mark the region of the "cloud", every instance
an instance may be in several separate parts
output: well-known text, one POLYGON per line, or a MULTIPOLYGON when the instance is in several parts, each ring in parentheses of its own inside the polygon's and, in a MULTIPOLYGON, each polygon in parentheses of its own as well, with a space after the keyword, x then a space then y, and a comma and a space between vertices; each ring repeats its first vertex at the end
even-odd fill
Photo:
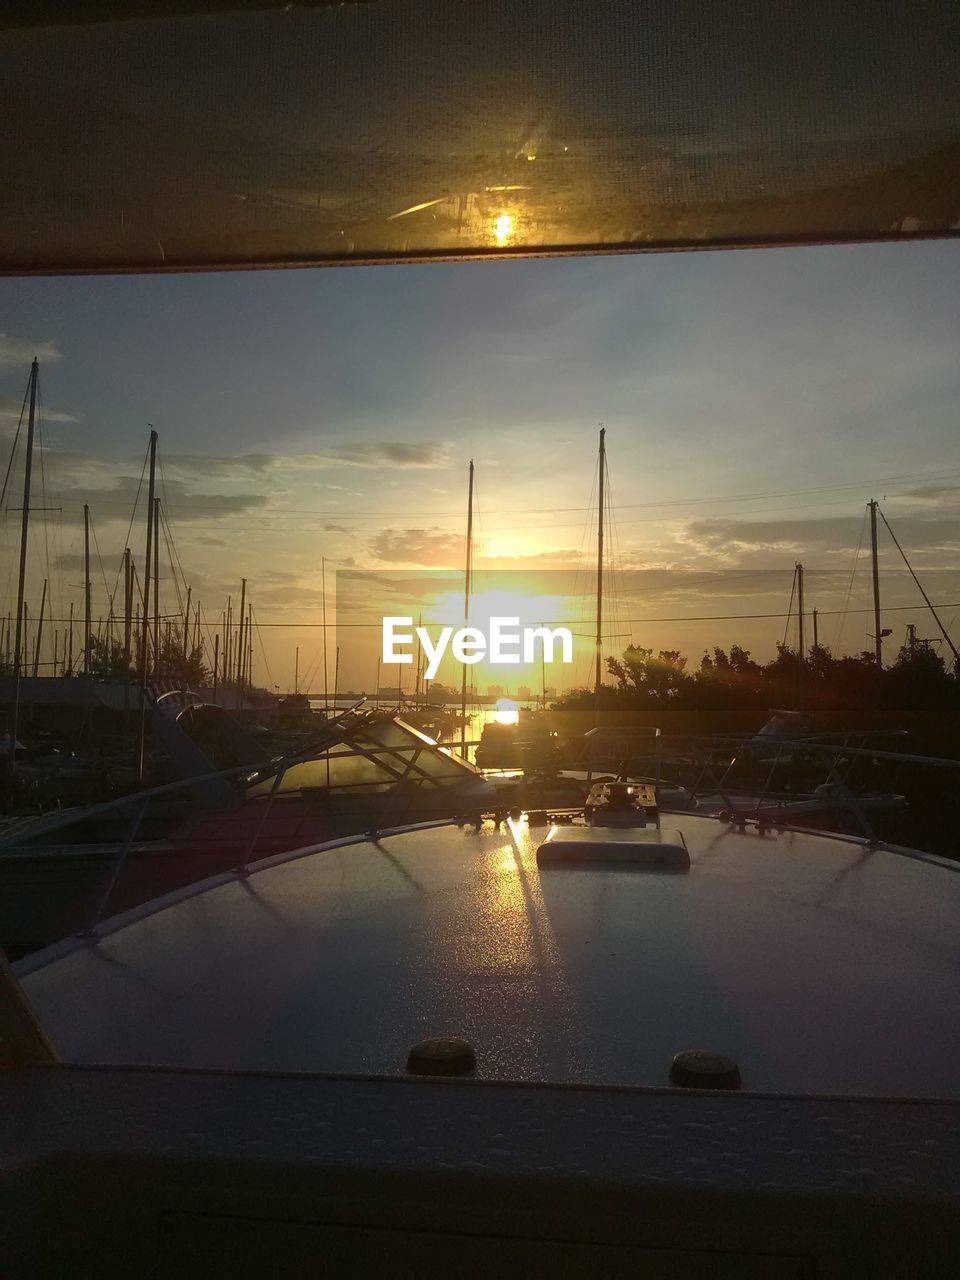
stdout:
POLYGON ((291 604, 299 604, 307 606, 320 606, 323 601, 323 593, 318 589, 300 584, 269 586, 262 588, 258 587, 256 591, 256 599, 258 603, 282 605, 291 604))
MULTIPOLYGON (((864 519, 858 515, 803 519, 755 520, 716 517, 684 522, 676 531, 677 540, 701 554, 713 557, 725 564, 745 564, 763 560, 772 565, 786 558, 837 556, 852 557, 859 543, 862 554, 869 554, 868 540, 864 535, 864 519)), ((941 553, 955 559, 960 547, 960 523, 955 519, 902 515, 892 522, 898 539, 908 554, 941 553)), ((883 531, 880 538, 889 547, 889 536, 883 531)))
MULTIPOLYGON (((83 570, 85 563, 85 558, 83 554, 62 552, 56 559, 54 567, 60 570, 68 571, 77 570, 83 570)), ((105 562, 109 562, 111 558, 110 553, 106 553, 102 556, 105 562)))
POLYGON ((446 567, 463 558, 464 536, 436 528, 426 529, 409 528, 400 530, 387 527, 368 541, 369 550, 377 559, 391 563, 446 567))
POLYGON ((443 441, 390 441, 355 445, 334 445, 296 455, 253 453, 234 456, 220 456, 195 454, 163 454, 164 472, 188 477, 199 474, 209 478, 228 479, 253 475, 264 476, 280 471, 299 471, 343 466, 372 469, 379 468, 402 469, 442 469, 449 465, 452 452, 452 443, 443 441))
POLYGON ((960 504, 960 484, 925 484, 897 496, 892 500, 898 503, 912 503, 926 507, 953 506, 960 504))
POLYGON ((29 365, 35 356, 40 361, 53 361, 61 359, 62 355, 55 342, 48 340, 37 342, 30 339, 24 339, 0 332, 0 369, 11 369, 29 365))
POLYGON ((450 464, 453 447, 451 443, 442 441, 406 442, 391 441, 363 445, 325 448, 297 460, 298 465, 311 465, 320 467, 332 465, 345 465, 363 467, 388 467, 404 469, 442 469, 450 464))
POLYGON ((493 571, 507 570, 514 567, 518 570, 541 566, 552 569, 574 568, 578 570, 583 561, 582 550, 571 548, 569 549, 556 549, 528 554, 512 555, 489 555, 485 557, 486 567, 493 571))
MULTIPOLYGON (((19 422, 22 410, 26 421, 26 411, 24 407, 24 401, 6 397, 0 397, 0 422, 19 422)), ((78 421, 78 416, 44 408, 42 414, 42 418, 45 423, 73 423, 78 421)))
MULTIPOLYGON (((137 525, 142 528, 146 505, 146 484, 141 485, 139 476, 111 474, 108 463, 92 459, 84 459, 90 465, 87 474, 70 471, 70 483, 60 483, 57 490, 57 499, 62 511, 62 521, 67 524, 81 524, 83 503, 89 503, 95 524, 100 525, 113 521, 128 523, 139 495, 137 525)), ((163 488, 164 510, 176 530, 177 520, 215 521, 226 517, 263 511, 270 503, 269 495, 256 493, 214 494, 192 491, 183 482, 166 477, 163 488)), ((63 455, 57 455, 61 468, 60 475, 64 474, 63 455)))
POLYGON ((163 453, 162 459, 165 475, 174 474, 192 476, 199 474, 207 478, 226 479, 256 475, 266 475, 276 469, 282 460, 275 455, 254 453, 235 456, 225 456, 194 454, 171 454, 163 453))

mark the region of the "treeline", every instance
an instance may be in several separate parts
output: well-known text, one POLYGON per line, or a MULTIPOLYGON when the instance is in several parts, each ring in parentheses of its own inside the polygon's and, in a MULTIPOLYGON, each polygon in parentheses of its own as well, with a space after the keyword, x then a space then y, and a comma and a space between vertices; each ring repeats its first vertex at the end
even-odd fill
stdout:
MULTIPOLYGON (((162 639, 158 658, 150 662, 149 679, 154 682, 167 681, 178 682, 187 687, 201 687, 210 684, 212 673, 204 662, 202 648, 188 646, 185 652, 183 642, 170 634, 162 639)), ((136 681, 136 651, 131 656, 131 662, 127 663, 124 644, 119 639, 92 636, 88 663, 90 678, 120 682, 136 681)), ((83 652, 75 656, 72 670, 66 670, 66 663, 52 674, 80 676, 84 671, 83 652)), ((13 662, 0 663, 0 675, 11 676, 15 674, 13 662)), ((31 668, 28 662, 20 674, 31 674, 31 668)), ((51 674, 49 665, 39 667, 43 674, 51 674)))
MULTIPOLYGON (((927 642, 901 647, 893 664, 878 668, 873 652, 837 658, 824 646, 811 647, 803 658, 796 650, 781 644, 773 661, 760 665, 739 645, 704 653, 696 670, 690 671, 687 658, 679 651, 629 646, 619 658, 607 657, 605 667, 616 683, 602 685, 598 708, 607 711, 692 711, 714 720, 725 713, 737 718, 762 716, 774 707, 795 708, 842 717, 849 713, 956 713, 960 708, 960 675, 952 661, 949 670, 940 654, 927 642)), ((598 705, 593 689, 572 691, 554 705, 560 710, 585 711, 598 705)))

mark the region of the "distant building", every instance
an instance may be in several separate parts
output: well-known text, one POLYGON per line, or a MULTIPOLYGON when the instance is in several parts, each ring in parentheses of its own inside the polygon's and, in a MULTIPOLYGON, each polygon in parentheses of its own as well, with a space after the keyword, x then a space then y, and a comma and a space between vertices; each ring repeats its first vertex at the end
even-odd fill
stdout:
POLYGON ((530 688, 526 686, 520 686, 517 691, 517 698, 521 701, 530 701, 532 696, 530 688))
POLYGON ((503 697, 505 692, 503 685, 493 685, 488 687, 487 692, 487 697, 493 699, 498 699, 503 697))
POLYGON ((548 686, 544 690, 544 697, 548 699, 557 698, 557 691, 556 687, 548 686))

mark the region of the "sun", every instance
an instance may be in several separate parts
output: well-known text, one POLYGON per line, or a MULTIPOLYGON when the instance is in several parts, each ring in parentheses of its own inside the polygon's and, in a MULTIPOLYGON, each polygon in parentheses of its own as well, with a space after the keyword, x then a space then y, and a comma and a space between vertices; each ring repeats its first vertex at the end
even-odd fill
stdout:
POLYGON ((508 698, 501 698, 496 702, 492 720, 498 724, 507 726, 519 724, 519 710, 516 702, 508 698))
POLYGON ((497 247, 505 247, 513 237, 516 227, 516 219, 511 213, 502 213, 494 219, 493 228, 494 239, 497 247))

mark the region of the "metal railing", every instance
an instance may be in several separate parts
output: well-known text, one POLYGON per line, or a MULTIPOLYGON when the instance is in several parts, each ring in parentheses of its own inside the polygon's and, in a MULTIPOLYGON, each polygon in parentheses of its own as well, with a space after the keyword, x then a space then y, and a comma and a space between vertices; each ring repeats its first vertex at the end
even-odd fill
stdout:
MULTIPOLYGON (((656 729, 649 750, 632 750, 611 769, 588 768, 588 779, 601 772, 636 773, 653 773, 660 808, 671 809, 660 799, 670 762, 682 760, 686 767, 698 770, 695 782, 685 789, 692 800, 706 796, 720 797, 727 817, 741 823, 751 820, 778 826, 790 826, 790 807, 804 802, 804 795, 772 791, 772 782, 781 760, 800 753, 819 761, 831 792, 822 798, 823 810, 850 812, 867 842, 877 842, 878 836, 860 799, 849 785, 852 762, 859 758, 915 766, 960 770, 960 760, 825 742, 716 735, 666 735, 656 729), (728 786, 732 759, 746 751, 761 752, 770 765, 760 786, 746 797, 728 786)), ((372 836, 385 828, 400 825, 423 784, 435 783, 444 790, 444 780, 417 767, 421 754, 436 754, 439 745, 456 766, 451 782, 460 771, 451 748, 429 742, 413 742, 403 745, 362 747, 355 744, 331 754, 309 752, 197 775, 87 807, 61 811, 14 827, 0 835, 0 851, 24 847, 58 831, 130 810, 130 822, 118 844, 116 856, 82 934, 94 937, 151 807, 158 800, 174 797, 212 780, 234 780, 250 785, 273 780, 266 795, 244 797, 244 787, 238 790, 238 803, 245 798, 259 809, 232 870, 243 875, 253 861, 288 772, 303 764, 359 758, 377 761, 390 776, 366 781, 333 783, 331 794, 383 793, 386 801, 364 833, 372 836)), ((458 805, 448 816, 455 819, 470 803, 458 805)), ((314 788, 292 788, 292 795, 314 788)))
MULTIPOLYGON (((322 766, 328 755, 309 752, 280 760, 274 759, 190 777, 82 808, 63 810, 17 826, 0 836, 0 851, 32 845, 44 836, 132 809, 131 820, 85 927, 79 931, 80 936, 94 937, 152 803, 190 791, 199 784, 217 780, 237 780, 255 785, 259 774, 274 778, 267 796, 238 796, 238 801, 252 803, 261 809, 233 871, 243 875, 255 858, 257 848, 287 773, 299 765, 314 762, 322 766)), ((334 782, 329 789, 332 794, 373 792, 386 795, 386 804, 366 833, 373 836, 390 826, 398 826, 424 784, 434 784, 439 792, 455 784, 458 778, 481 777, 456 768, 455 774, 435 775, 416 767, 422 754, 436 755, 438 744, 413 742, 409 744, 378 747, 352 747, 329 754, 330 761, 361 758, 376 761, 387 770, 388 777, 356 782, 334 782)), ((316 788, 295 788, 291 795, 316 788)), ((455 761, 452 753, 444 748, 444 754, 455 761)))
MULTIPOLYGON (((879 839, 858 794, 848 784, 857 759, 886 763, 960 771, 960 760, 876 748, 807 738, 787 739, 765 738, 758 736, 664 734, 658 729, 649 731, 654 743, 649 749, 622 750, 611 768, 624 775, 652 772, 659 795, 670 761, 697 770, 694 782, 683 787, 691 800, 718 796, 734 821, 747 818, 788 826, 791 806, 796 816, 802 803, 813 813, 818 803, 824 811, 845 810, 855 818, 863 836, 872 843, 879 839), (824 771, 823 785, 829 787, 829 794, 774 791, 772 784, 782 763, 792 756, 807 756, 818 762, 824 771), (768 766, 759 787, 749 789, 749 800, 729 784, 733 767, 745 753, 763 757, 761 762, 768 766)), ((838 735, 862 738, 873 734, 838 735)), ((592 762, 593 772, 602 772, 592 762)), ((608 764, 614 757, 606 755, 608 764)))

